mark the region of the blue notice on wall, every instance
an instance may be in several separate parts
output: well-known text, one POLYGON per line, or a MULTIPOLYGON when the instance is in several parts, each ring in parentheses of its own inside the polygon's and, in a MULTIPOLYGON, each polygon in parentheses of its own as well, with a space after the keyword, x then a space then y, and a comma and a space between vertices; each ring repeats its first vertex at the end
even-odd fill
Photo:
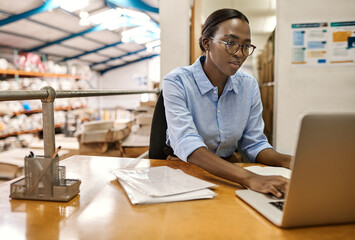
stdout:
POLYGON ((304 46, 304 36, 305 31, 294 31, 293 34, 293 45, 296 46, 304 46))
POLYGON ((307 47, 310 49, 324 49, 326 44, 326 41, 310 41, 307 43, 307 47))
POLYGON ((355 66, 355 21, 344 21, 340 22, 321 22, 299 23, 295 23, 291 25, 292 30, 291 62, 294 66, 340 66, 344 65, 355 66))

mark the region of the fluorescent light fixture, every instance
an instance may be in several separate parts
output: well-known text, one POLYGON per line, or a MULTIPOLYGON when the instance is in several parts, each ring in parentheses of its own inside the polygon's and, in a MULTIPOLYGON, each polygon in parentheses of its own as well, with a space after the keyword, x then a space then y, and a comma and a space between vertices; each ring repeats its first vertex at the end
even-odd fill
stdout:
POLYGON ((89 17, 89 13, 84 11, 81 11, 79 15, 80 17, 79 25, 83 26, 87 26, 90 25, 89 17))
POLYGON ((122 41, 124 43, 130 42, 130 38, 127 36, 122 36, 121 42, 122 41))
POLYGON ((99 13, 93 15, 89 17, 89 21, 94 24, 96 25, 106 23, 115 22, 113 21, 118 21, 121 16, 121 12, 119 10, 113 9, 108 9, 110 10, 103 11, 99 13))
POLYGON ((148 33, 146 28, 144 27, 136 27, 122 32, 122 42, 129 42, 133 41, 139 44, 140 44, 151 41, 151 39, 147 39, 147 35, 148 33))
POLYGON ((89 0, 59 0, 59 4, 61 8, 67 11, 72 12, 73 12, 86 7, 89 3, 89 0))
POLYGON ((150 53, 154 51, 155 52, 161 53, 160 52, 160 46, 161 42, 160 40, 156 40, 151 42, 146 43, 147 52, 151 52, 150 53))
POLYGON ((146 32, 146 29, 143 27, 135 27, 137 28, 133 28, 122 32, 122 35, 123 37, 128 36, 132 37, 141 35, 143 35, 141 34, 146 32))
POLYGON ((150 20, 150 17, 146 14, 141 12, 133 11, 135 10, 124 9, 116 8, 122 11, 122 15, 129 16, 129 17, 141 20, 148 21, 150 20))
POLYGON ((133 40, 138 44, 143 44, 148 42, 152 40, 153 39, 149 36, 140 36, 138 37, 137 37, 133 40))
POLYGON ((271 16, 267 17, 265 21, 264 32, 268 32, 266 33, 273 32, 275 30, 276 24, 276 16, 271 16))
POLYGON ((153 41, 146 44, 146 47, 149 48, 153 48, 157 46, 160 46, 161 42, 160 40, 155 40, 157 41, 153 41))
POLYGON ((89 13, 85 11, 81 11, 79 14, 80 18, 88 18, 89 17, 89 13))
POLYGON ((161 51, 161 46, 157 46, 153 48, 153 51, 157 53, 160 53, 161 51))
POLYGON ((125 42, 131 42, 133 41, 139 44, 147 43, 160 38, 160 34, 157 34, 151 31, 151 29, 143 26, 141 26, 139 27, 134 28, 122 32, 122 41, 125 42))

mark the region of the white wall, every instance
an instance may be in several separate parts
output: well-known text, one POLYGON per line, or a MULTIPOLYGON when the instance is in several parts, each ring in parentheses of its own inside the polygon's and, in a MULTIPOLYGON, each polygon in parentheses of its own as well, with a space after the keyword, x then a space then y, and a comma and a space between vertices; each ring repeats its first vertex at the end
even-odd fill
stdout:
POLYGON ((190 35, 190 16, 191 0, 159 0, 159 10, 161 34, 161 79, 168 73, 176 67, 185 66, 189 65, 190 48, 189 43, 190 35))
MULTIPOLYGON (((148 86, 140 86, 132 79, 132 75, 143 74, 147 75, 149 81, 153 81, 160 82, 163 77, 173 69, 177 67, 189 65, 190 47, 189 48, 190 16, 191 0, 159 0, 159 11, 161 34, 161 50, 160 57, 156 57, 149 60, 143 61, 110 71, 104 74, 99 84, 98 88, 103 89, 122 89, 129 90, 148 89, 148 86)), ((112 108, 116 106, 121 106, 134 109, 139 105, 140 99, 140 95, 126 95, 122 96, 102 97, 100 100, 100 108, 112 108)), ((151 90, 151 84, 148 83, 149 86, 151 90)), ((153 98, 157 96, 150 96, 153 98)))
MULTIPOLYGON (((105 73, 102 77, 98 85, 98 89, 109 89, 132 90, 145 90, 152 89, 152 82, 160 81, 160 57, 158 56, 151 59, 131 64, 120 68, 114 69, 105 73), (140 85, 138 81, 135 78, 135 76, 147 76, 147 85, 140 85)), ((100 98, 100 108, 106 109, 111 108, 118 106, 125 107, 123 108, 133 109, 139 106, 141 98, 141 95, 123 95, 121 96, 109 96, 100 98)))
POLYGON ((300 114, 311 111, 334 112, 355 112, 355 66, 335 66, 321 67, 291 66, 291 48, 292 40, 291 23, 297 23, 342 21, 355 21, 354 11, 355 7, 355 0, 349 0, 326 1, 322 0, 278 0, 277 5, 276 51, 275 56, 276 61, 275 66, 275 110, 274 133, 276 141, 274 145, 278 151, 294 154, 298 135, 299 121, 300 114))

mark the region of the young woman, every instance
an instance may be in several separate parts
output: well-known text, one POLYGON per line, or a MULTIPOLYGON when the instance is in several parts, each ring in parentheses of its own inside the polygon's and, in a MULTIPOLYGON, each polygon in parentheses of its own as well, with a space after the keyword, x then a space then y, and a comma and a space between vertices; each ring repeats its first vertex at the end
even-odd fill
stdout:
POLYGON ((175 69, 164 77, 163 88, 164 103, 168 127, 167 134, 167 144, 172 147, 176 156, 183 160, 194 164, 217 176, 243 185, 253 190, 265 193, 271 193, 279 197, 286 187, 288 180, 280 176, 260 176, 244 169, 226 160, 238 149, 238 144, 251 161, 269 165, 289 167, 291 156, 278 153, 271 147, 263 133, 264 125, 262 118, 262 105, 257 81, 251 76, 239 70, 245 60, 253 53, 255 46, 251 44, 249 21, 245 15, 235 9, 220 9, 211 14, 205 22, 200 39, 200 47, 204 53, 195 63, 190 66, 175 69))

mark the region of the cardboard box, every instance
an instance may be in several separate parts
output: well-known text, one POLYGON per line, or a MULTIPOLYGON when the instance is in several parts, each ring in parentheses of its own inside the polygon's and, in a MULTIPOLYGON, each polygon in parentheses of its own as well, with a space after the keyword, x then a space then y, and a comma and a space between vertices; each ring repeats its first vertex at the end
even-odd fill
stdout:
POLYGON ((114 122, 115 121, 108 121, 103 120, 99 121, 92 121, 84 123, 84 132, 96 131, 100 130, 104 130, 113 129, 115 127, 114 122))
POLYGON ((153 107, 154 108, 156 104, 156 101, 149 101, 145 102, 140 102, 140 105, 143 106, 153 107))
POLYGON ((135 158, 139 156, 149 150, 149 147, 123 147, 123 151, 124 157, 130 157, 135 158))
POLYGON ((106 130, 113 129, 122 128, 127 126, 127 124, 121 122, 115 121, 97 120, 99 121, 92 121, 84 123, 84 131, 86 132, 102 130, 106 130))
POLYGON ((125 126, 120 128, 105 130, 101 130, 84 132, 81 134, 79 139, 81 144, 82 143, 109 143, 116 142, 122 140, 128 136, 130 132, 129 128, 125 126))
POLYGON ((137 122, 140 126, 150 126, 152 122, 153 114, 149 113, 142 113, 136 116, 137 122))
POLYGON ((79 154, 83 155, 102 156, 107 156, 122 157, 123 155, 123 150, 119 143, 80 143, 80 147, 79 154))

